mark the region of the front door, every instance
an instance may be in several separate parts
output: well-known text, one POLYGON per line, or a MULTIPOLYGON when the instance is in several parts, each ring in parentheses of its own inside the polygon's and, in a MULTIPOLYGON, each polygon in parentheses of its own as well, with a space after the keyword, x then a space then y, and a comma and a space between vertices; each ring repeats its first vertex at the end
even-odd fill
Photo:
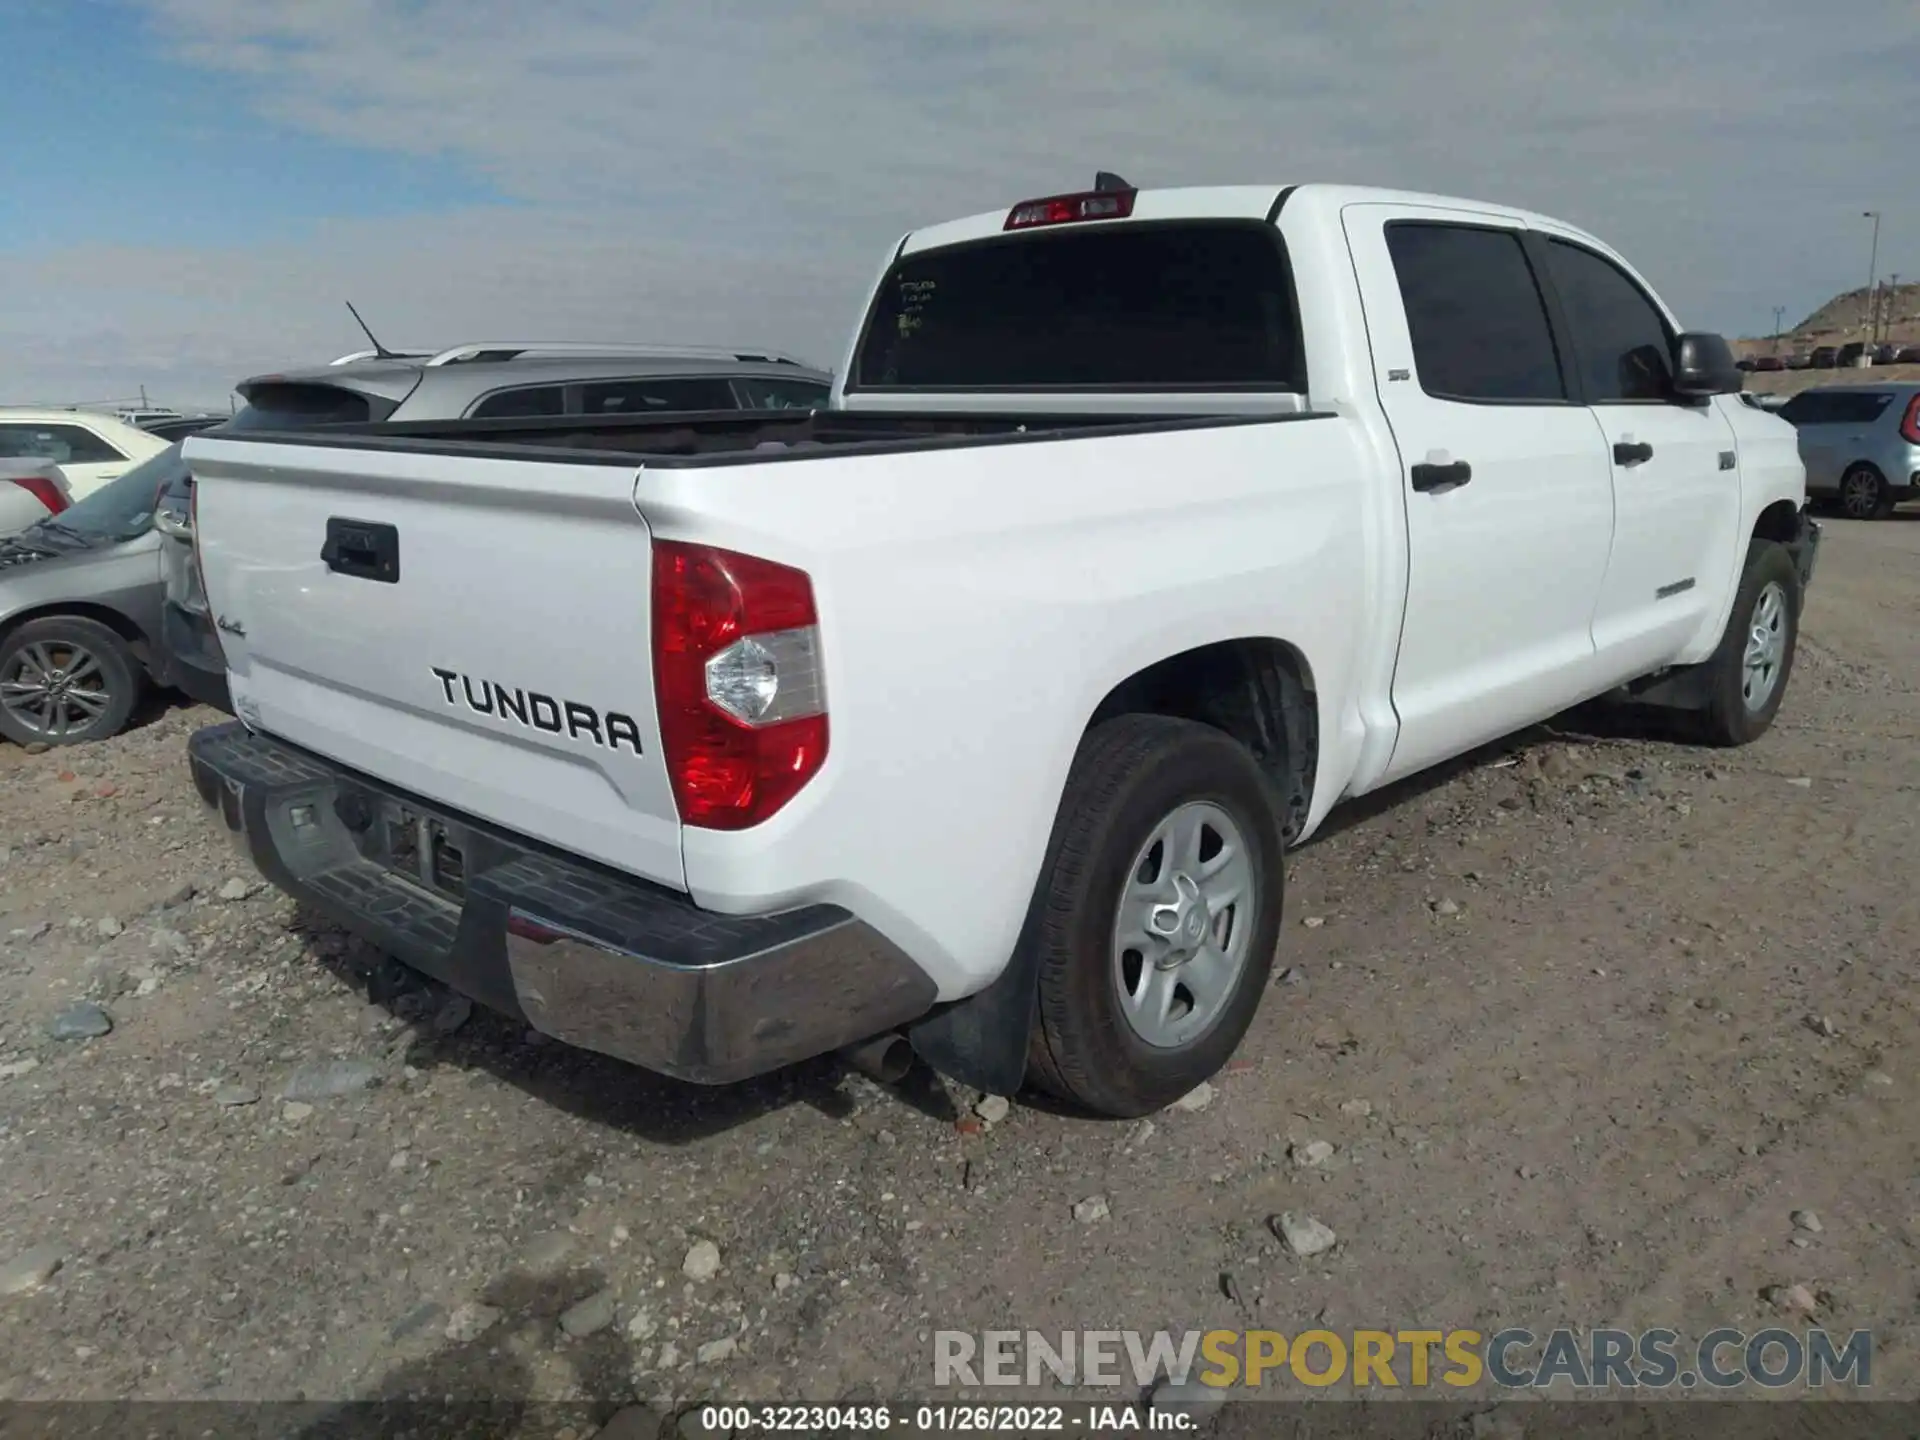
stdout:
POLYGON ((1586 399, 1604 432, 1612 467, 1615 518, 1612 550, 1593 618, 1593 639, 1601 661, 1624 681, 1670 662, 1717 617, 1744 551, 1735 433, 1720 405, 1735 401, 1681 402, 1671 391, 1672 325, 1640 284, 1613 260, 1569 238, 1543 235, 1540 250, 1567 320, 1586 399))
POLYGON ((1613 498, 1607 450, 1589 409, 1571 399, 1538 282, 1517 225, 1502 217, 1449 209, 1363 204, 1345 210, 1345 228, 1360 282, 1379 395, 1399 449, 1406 491, 1409 576, 1393 694, 1400 732, 1384 780, 1391 780, 1511 731, 1586 696, 1594 656, 1589 622, 1612 546, 1613 498))

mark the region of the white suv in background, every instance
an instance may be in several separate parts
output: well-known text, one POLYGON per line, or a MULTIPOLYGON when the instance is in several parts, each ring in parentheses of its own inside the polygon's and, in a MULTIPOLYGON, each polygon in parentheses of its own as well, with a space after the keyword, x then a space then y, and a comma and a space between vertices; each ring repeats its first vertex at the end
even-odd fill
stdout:
POLYGON ((165 450, 170 442, 108 414, 75 409, 0 407, 0 455, 44 457, 58 467, 68 486, 71 502, 79 502, 138 463, 165 450))

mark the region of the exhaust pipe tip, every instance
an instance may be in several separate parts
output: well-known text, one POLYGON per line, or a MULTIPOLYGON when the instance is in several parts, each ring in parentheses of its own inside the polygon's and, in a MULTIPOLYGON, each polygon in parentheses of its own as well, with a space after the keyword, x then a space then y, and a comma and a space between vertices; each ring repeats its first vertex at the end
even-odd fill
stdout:
POLYGON ((911 1044, 903 1034, 894 1031, 842 1049, 838 1054, 849 1065, 883 1084, 894 1085, 904 1079, 912 1067, 914 1056, 911 1044))

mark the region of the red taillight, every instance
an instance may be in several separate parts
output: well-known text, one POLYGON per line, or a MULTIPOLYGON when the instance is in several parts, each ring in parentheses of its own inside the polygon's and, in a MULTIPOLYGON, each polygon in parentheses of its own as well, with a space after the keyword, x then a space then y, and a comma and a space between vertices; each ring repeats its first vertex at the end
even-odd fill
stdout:
POLYGON ((1132 214, 1136 192, 1129 190, 1115 191, 1095 191, 1031 200, 1017 205, 1010 211, 1003 228, 1010 231, 1048 225, 1114 218, 1126 218, 1132 214))
POLYGON ((804 572, 759 558, 711 547, 656 540, 653 552, 653 642, 656 695, 665 757, 681 819, 686 826, 735 831, 760 823, 783 807, 818 772, 827 754, 828 730, 823 680, 818 654, 818 621, 810 580, 804 572))
POLYGON ((56 515, 69 508, 69 499, 55 480, 45 476, 10 477, 12 483, 32 494, 47 510, 50 515, 56 515))
POLYGON ((1910 401, 1900 426, 1900 435, 1910 444, 1920 445, 1920 394, 1916 394, 1910 401))

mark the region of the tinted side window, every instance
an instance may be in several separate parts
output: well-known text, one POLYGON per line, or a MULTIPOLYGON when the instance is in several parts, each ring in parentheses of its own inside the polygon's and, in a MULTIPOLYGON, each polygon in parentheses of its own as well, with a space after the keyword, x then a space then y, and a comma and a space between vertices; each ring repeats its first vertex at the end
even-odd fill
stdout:
POLYGON ((1430 396, 1471 401, 1552 401, 1565 399, 1567 394, 1540 292, 1517 233, 1442 224, 1394 222, 1387 227, 1386 237, 1407 317, 1420 383, 1430 396))
POLYGON ((1807 391, 1794 396, 1777 412, 1791 423, 1799 425, 1831 423, 1833 409, 1830 395, 1816 391, 1807 391))
POLYGON ((1891 392, 1853 392, 1833 390, 1823 391, 1804 391, 1786 404, 1779 413, 1795 425, 1838 424, 1859 425, 1870 424, 1886 411, 1893 398, 1891 392))
POLYGON ((810 409, 826 406, 830 395, 830 388, 817 382, 782 380, 777 381, 754 377, 747 377, 734 382, 748 408, 787 409, 810 409))
POLYGON ((552 385, 508 390, 484 397, 470 412, 470 418, 491 418, 557 416, 565 413, 565 386, 552 385))
POLYGON ((1843 419, 1854 424, 1870 424, 1879 418, 1888 408, 1893 398, 1891 392, 1874 392, 1870 393, 1858 393, 1846 396, 1843 419))
POLYGON ((1662 316, 1640 288, 1610 261, 1573 243, 1548 239, 1549 273, 1566 311, 1589 403, 1667 400, 1671 394, 1671 334, 1662 316))
POLYGON ((662 379, 641 378, 591 383, 582 386, 582 414, 644 413, 651 411, 696 411, 729 410, 737 408, 730 384, 722 379, 662 379))

